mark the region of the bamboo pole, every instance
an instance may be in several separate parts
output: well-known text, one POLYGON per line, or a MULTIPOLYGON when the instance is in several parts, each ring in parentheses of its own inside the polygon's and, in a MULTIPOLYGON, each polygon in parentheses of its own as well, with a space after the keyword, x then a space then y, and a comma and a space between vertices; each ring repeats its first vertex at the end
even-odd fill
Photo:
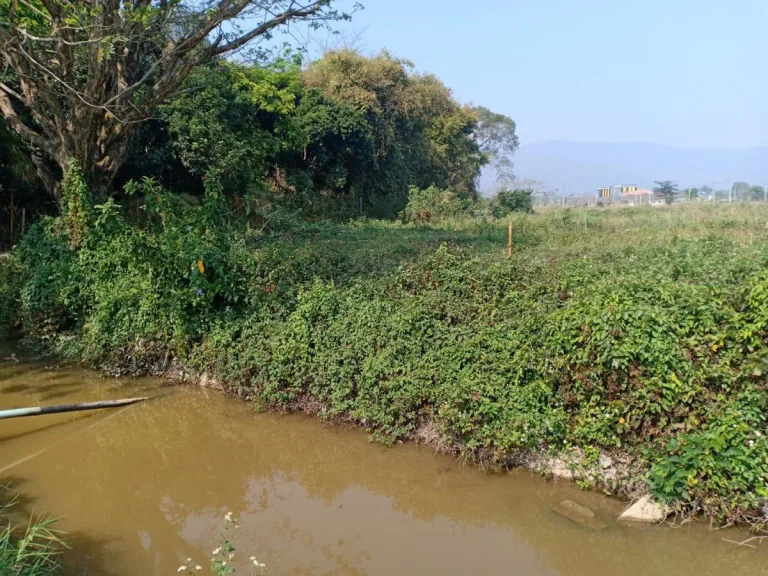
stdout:
POLYGON ((83 403, 54 406, 22 408, 6 410, 0 410, 0 420, 18 417, 22 417, 90 410, 119 407, 134 404, 148 399, 148 397, 83 403))
POLYGON ((508 258, 511 258, 513 253, 513 225, 511 220, 508 225, 508 258))

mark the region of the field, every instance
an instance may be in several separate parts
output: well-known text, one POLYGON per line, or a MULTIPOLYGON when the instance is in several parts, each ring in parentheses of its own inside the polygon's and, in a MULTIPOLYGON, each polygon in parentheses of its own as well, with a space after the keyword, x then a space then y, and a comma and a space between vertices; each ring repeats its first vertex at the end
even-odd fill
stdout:
POLYGON ((550 457, 579 453, 574 467, 592 469, 607 455, 624 465, 612 479, 583 473, 582 480, 618 492, 645 490, 685 512, 703 511, 719 521, 742 521, 757 527, 766 523, 768 448, 765 408, 768 361, 768 205, 750 204, 560 210, 513 215, 514 255, 507 259, 507 219, 492 221, 468 216, 415 225, 380 221, 308 224, 266 232, 240 224, 212 227, 205 211, 176 209, 171 197, 147 207, 148 218, 139 228, 107 209, 91 224, 77 251, 68 245, 59 220, 36 225, 4 266, 5 307, 0 313, 7 326, 17 324, 58 352, 114 372, 161 372, 173 366, 212 376, 262 409, 306 410, 326 418, 356 423, 384 442, 416 438, 490 467, 511 466, 532 455, 550 457))

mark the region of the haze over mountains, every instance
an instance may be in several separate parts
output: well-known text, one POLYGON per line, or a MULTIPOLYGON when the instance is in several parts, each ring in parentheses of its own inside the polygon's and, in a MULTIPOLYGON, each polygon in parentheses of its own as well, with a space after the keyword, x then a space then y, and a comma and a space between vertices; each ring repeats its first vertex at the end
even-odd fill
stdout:
MULTIPOLYGON (((657 180, 672 180, 682 188, 706 185, 725 190, 734 182, 744 181, 754 185, 768 185, 768 147, 759 147, 740 150, 716 149, 686 149, 645 142, 621 143, 587 143, 568 141, 551 141, 522 145, 513 158, 515 175, 519 178, 543 181, 548 189, 561 189, 564 185, 568 194, 592 193, 595 188, 614 185, 635 185, 650 189, 657 180)), ((486 174, 483 180, 483 189, 493 187, 493 174, 486 174)))

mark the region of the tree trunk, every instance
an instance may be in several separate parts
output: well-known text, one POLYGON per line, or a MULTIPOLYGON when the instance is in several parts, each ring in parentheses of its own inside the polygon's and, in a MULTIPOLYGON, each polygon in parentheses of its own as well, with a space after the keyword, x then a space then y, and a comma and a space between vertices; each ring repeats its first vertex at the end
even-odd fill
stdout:
POLYGON ((58 155, 50 162, 40 154, 32 157, 38 173, 46 188, 60 206, 61 199, 61 181, 70 159, 75 159, 82 172, 92 199, 96 202, 103 201, 108 194, 115 176, 125 160, 135 124, 123 129, 115 120, 107 119, 90 118, 91 122, 84 122, 68 126, 70 132, 59 139, 58 155))

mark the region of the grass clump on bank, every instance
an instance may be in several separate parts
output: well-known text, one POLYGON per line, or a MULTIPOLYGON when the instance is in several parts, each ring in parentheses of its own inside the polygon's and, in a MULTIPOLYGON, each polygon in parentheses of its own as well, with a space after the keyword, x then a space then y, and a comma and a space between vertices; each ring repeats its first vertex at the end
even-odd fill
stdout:
POLYGON ((191 369, 211 372, 233 389, 273 409, 310 409, 327 417, 356 422, 383 440, 413 438, 429 430, 432 440, 479 461, 504 467, 524 450, 560 452, 576 446, 588 454, 627 452, 647 471, 646 484, 659 499, 727 521, 766 522, 768 447, 765 409, 768 357, 768 208, 761 206, 682 206, 546 212, 514 215, 515 257, 506 259, 506 223, 471 217, 429 219, 417 225, 365 220, 348 224, 309 224, 269 234, 224 219, 225 209, 212 200, 199 207, 187 207, 177 198, 145 182, 145 216, 140 224, 129 224, 114 205, 100 206, 83 222, 79 245, 71 246, 71 215, 43 222, 30 231, 5 267, 16 266, 19 273, 0 273, 16 296, 5 301, 5 314, 62 353, 111 370, 135 373, 166 369, 173 360, 191 369))
POLYGON ((0 550, 0 573, 4 576, 54 576, 59 573, 60 565, 58 559, 59 551, 63 545, 59 537, 60 533, 52 528, 53 520, 41 518, 31 519, 26 526, 15 527, 10 518, 10 510, 16 501, 7 498, 8 487, 0 487, 0 550))

